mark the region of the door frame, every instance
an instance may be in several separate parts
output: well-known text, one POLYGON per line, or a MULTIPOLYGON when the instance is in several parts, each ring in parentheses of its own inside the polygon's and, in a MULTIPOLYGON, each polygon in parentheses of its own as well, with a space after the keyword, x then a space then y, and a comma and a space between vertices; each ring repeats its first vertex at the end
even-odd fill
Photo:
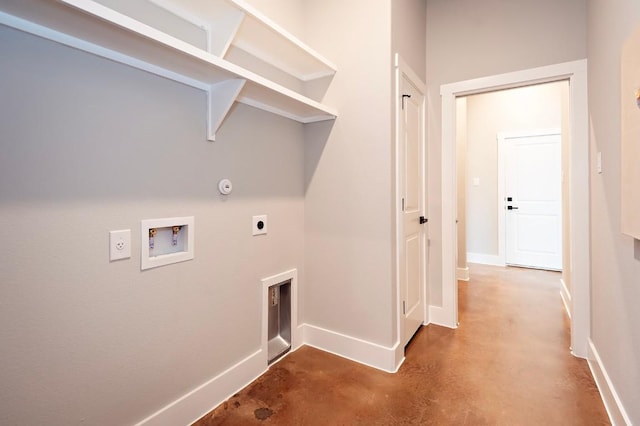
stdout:
MULTIPOLYGON (((403 340, 404 332, 404 325, 402 308, 400 269, 401 265, 401 253, 403 242, 403 217, 401 195, 401 173, 403 169, 400 163, 400 157, 401 129, 400 125, 402 106, 401 79, 404 75, 416 88, 422 95, 422 141, 423 151, 422 172, 423 180, 422 184, 424 189, 422 211, 427 215, 427 174, 426 166, 428 157, 426 139, 426 85, 402 58, 397 52, 394 56, 395 80, 395 136, 394 140, 395 170, 395 199, 394 204, 395 234, 395 277, 397 324, 396 330, 397 334, 397 347, 404 355, 404 347, 400 344, 403 340)), ((423 324, 428 324, 429 320, 428 279, 428 244, 425 243, 422 270, 422 291, 425 299, 424 301, 423 324)), ((428 241, 428 223, 425 229, 425 241, 428 241)))
MULTIPOLYGON (((497 201, 498 205, 498 252, 497 261, 506 267, 506 220, 504 208, 502 208, 505 202, 506 170, 506 158, 505 160, 506 139, 510 139, 530 137, 549 136, 562 135, 562 131, 559 127, 554 129, 543 129, 527 131, 507 132, 498 132, 496 138, 497 142, 498 162, 497 178, 498 184, 498 197, 497 201)), ((561 149, 563 143, 561 138, 561 149)), ((562 240, 562 244, 566 243, 562 240)))
POLYGON ((571 298, 568 304, 571 321, 571 353, 576 356, 586 358, 590 333, 590 234, 589 147, 588 105, 587 99, 587 59, 579 60, 443 85, 440 87, 442 114, 442 172, 441 177, 442 203, 441 207, 442 219, 441 227, 442 237, 442 307, 431 307, 440 312, 438 324, 456 328, 458 323, 458 289, 456 277, 457 238, 456 233, 456 178, 455 101, 456 97, 542 83, 569 80, 570 172, 569 221, 571 230, 569 240, 570 248, 571 298))

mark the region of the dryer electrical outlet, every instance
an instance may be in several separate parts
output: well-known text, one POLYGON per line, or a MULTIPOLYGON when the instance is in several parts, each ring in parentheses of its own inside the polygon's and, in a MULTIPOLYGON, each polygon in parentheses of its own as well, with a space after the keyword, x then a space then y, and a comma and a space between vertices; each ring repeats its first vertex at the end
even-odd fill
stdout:
POLYGON ((252 225, 252 235, 254 236, 267 234, 267 215, 259 215, 257 216, 253 216, 252 225))

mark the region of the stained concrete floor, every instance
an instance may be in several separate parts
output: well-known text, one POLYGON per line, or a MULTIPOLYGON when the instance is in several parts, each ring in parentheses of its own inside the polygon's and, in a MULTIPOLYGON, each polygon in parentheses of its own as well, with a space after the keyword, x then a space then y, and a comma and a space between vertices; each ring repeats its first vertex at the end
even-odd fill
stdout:
POLYGON ((303 347, 276 363, 262 376, 197 422, 196 426, 269 424, 282 425, 599 425, 611 424, 585 361, 569 354, 569 325, 559 294, 559 273, 543 271, 471 265, 471 281, 459 283, 460 327, 454 330, 432 325, 422 327, 406 349, 406 358, 398 373, 390 374, 308 347, 303 347))

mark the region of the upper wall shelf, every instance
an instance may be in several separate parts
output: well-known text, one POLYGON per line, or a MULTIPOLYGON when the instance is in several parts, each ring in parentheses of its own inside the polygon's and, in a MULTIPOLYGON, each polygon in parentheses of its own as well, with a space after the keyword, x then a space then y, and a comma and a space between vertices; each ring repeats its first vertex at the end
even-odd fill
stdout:
POLYGON ((304 82, 334 75, 337 67, 270 19, 242 0, 149 0, 153 3, 206 31, 207 35, 207 50, 217 56, 223 58, 230 56, 230 50, 239 49, 304 82))
MULTIPOLYGON (((335 119, 337 115, 336 111, 293 90, 228 61, 213 53, 214 40, 219 43, 222 38, 208 31, 208 51, 92 0, 3 0, 0 6, 0 23, 48 39, 202 89, 209 92, 208 138, 214 140, 216 131, 235 100, 304 123, 335 119)), ((238 21, 228 16, 219 20, 217 25, 207 17, 208 25, 220 29, 225 22, 234 36, 224 39, 225 51, 234 43, 243 50, 261 50, 261 41, 247 45, 244 40, 273 30, 286 40, 280 43, 297 51, 302 60, 288 60, 285 66, 295 70, 296 76, 307 78, 331 75, 336 70, 330 64, 287 33, 267 20, 257 12, 238 0, 228 3, 217 0, 181 0, 179 5, 192 7, 187 14, 203 12, 196 8, 215 3, 220 9, 242 17, 238 21), (240 29, 244 16, 251 16, 247 28, 240 29), (227 9, 231 3, 235 8, 227 9)), ((278 51, 271 51, 259 59, 265 61, 271 56, 279 56, 278 51)), ((165 0, 153 0, 158 3, 165 0)))

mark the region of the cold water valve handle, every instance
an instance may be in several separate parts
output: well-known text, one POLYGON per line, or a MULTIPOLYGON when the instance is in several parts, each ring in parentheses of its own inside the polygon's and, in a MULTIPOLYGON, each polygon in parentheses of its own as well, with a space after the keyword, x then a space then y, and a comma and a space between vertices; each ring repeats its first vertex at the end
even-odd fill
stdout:
POLYGON ((173 226, 172 229, 172 245, 176 246, 177 244, 178 234, 181 228, 181 226, 173 226))

